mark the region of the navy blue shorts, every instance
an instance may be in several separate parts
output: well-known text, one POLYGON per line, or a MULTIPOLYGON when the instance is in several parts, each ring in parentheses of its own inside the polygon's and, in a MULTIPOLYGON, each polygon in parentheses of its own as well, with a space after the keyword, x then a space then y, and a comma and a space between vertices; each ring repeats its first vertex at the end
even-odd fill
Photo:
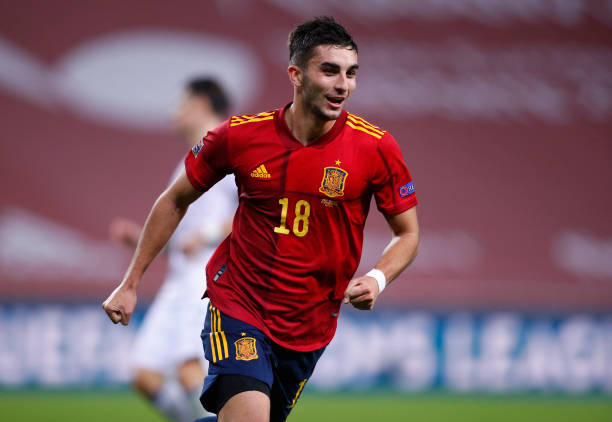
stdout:
POLYGON ((296 403, 318 360, 326 347, 310 352, 300 352, 288 349, 278 345, 262 332, 251 325, 225 315, 210 304, 207 314, 204 328, 201 335, 206 359, 209 361, 209 371, 204 384, 201 400, 208 410, 214 412, 218 410, 208 404, 211 393, 217 380, 224 375, 240 375, 253 378, 268 385, 271 404, 271 422, 284 421, 296 403))

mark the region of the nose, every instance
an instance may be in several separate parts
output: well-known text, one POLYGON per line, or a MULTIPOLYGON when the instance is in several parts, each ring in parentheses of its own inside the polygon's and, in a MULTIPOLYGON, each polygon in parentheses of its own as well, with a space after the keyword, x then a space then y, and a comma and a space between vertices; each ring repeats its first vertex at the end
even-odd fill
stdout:
POLYGON ((338 94, 345 94, 348 90, 348 80, 345 74, 339 73, 337 77, 335 83, 334 88, 338 94))

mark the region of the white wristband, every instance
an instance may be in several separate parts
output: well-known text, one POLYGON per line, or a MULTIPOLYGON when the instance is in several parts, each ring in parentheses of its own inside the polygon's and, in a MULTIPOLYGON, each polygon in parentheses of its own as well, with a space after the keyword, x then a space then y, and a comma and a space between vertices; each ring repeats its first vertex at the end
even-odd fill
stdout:
POLYGON ((386 278, 384 274, 381 270, 373 268, 365 275, 373 278, 377 281, 379 289, 379 290, 378 294, 383 293, 382 292, 386 286, 386 278))

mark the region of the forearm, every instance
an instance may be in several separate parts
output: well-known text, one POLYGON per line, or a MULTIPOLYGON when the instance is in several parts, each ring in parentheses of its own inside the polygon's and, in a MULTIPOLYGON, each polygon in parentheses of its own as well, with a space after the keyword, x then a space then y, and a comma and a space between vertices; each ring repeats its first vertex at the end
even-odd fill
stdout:
POLYGON ((388 283, 394 280, 412 261, 417 256, 419 233, 416 211, 414 207, 399 214, 387 217, 387 221, 393 234, 393 238, 386 248, 373 270, 362 276, 352 279, 345 290, 344 303, 351 303, 356 309, 367 310, 372 309, 379 295, 388 283))
POLYGON ((419 242, 418 233, 403 233, 398 236, 394 236, 385 249, 381 257, 374 268, 381 270, 384 274, 388 284, 393 280, 413 261, 417 254, 419 242))
POLYGON ((143 274, 153 260, 159 253, 166 244, 187 210, 189 203, 179 203, 170 196, 167 190, 156 201, 146 221, 137 244, 132 260, 127 270, 122 283, 127 287, 136 289, 143 274))
POLYGON ((344 295, 344 303, 350 303, 356 308, 362 310, 368 310, 373 308, 377 298, 384 288, 388 284, 400 274, 404 268, 410 264, 416 255, 418 247, 418 231, 399 233, 395 234, 392 240, 385 249, 380 259, 376 265, 375 269, 382 271, 385 277, 379 277, 376 271, 368 272, 366 275, 355 278, 350 281, 344 295))

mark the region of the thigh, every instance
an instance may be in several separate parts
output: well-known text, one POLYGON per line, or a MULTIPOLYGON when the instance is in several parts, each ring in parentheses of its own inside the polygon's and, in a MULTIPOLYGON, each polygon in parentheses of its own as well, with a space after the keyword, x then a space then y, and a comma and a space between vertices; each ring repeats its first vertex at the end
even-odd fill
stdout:
POLYGON ((271 422, 280 422, 284 421, 295 406, 308 380, 312 374, 316 364, 323 352, 325 347, 311 352, 300 352, 287 349, 276 345, 274 349, 276 364, 274 371, 275 378, 271 391, 271 422))
MULTIPOLYGON (((215 388, 222 376, 237 375, 250 378, 255 380, 252 390, 269 392, 274 380, 273 368, 274 364, 274 357, 271 351, 271 345, 266 336, 261 331, 250 325, 225 315, 213 306, 209 305, 204 328, 201 335, 204 348, 204 354, 209 363, 208 374, 205 380, 202 395, 200 400, 207 410, 216 413, 224 403, 218 403, 219 397, 215 388), (261 384, 266 388, 260 388, 261 384)), ((242 392, 231 387, 230 391, 242 392)), ((225 395, 223 399, 227 400, 232 397, 225 395)))
POLYGON ((267 422, 269 422, 270 410, 270 401, 267 395, 258 391, 246 391, 238 394, 229 399, 218 415, 219 422, 232 421, 267 422))

